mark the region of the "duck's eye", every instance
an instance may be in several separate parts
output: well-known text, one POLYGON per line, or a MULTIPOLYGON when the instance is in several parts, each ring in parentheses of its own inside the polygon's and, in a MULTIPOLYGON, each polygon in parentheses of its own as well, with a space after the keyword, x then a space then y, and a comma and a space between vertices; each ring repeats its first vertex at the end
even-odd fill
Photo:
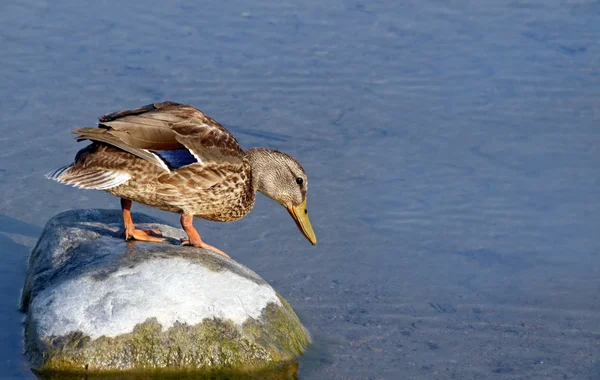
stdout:
POLYGON ((296 180, 297 184, 302 185, 303 183, 303 178, 300 177, 296 178, 296 180))

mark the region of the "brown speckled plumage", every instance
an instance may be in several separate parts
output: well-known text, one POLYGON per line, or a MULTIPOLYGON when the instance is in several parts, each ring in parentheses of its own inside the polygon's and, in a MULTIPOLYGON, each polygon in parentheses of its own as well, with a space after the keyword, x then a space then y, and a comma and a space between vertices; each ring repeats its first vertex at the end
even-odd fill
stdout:
MULTIPOLYGON (((100 118, 99 128, 84 128, 75 130, 79 140, 90 139, 93 143, 79 152, 70 173, 75 176, 81 171, 113 169, 124 171, 132 175, 126 183, 105 190, 113 195, 166 211, 195 216, 205 219, 224 222, 240 219, 252 209, 255 199, 250 166, 243 151, 233 136, 217 122, 193 107, 171 102, 167 102, 105 115, 100 118), (157 150, 181 149, 186 147, 203 161, 167 171, 149 151, 157 150)), ((68 176, 64 176, 63 181, 68 182, 68 176)))
POLYGON ((307 216, 299 217, 295 214, 306 214, 306 195, 308 182, 303 169, 293 157, 270 149, 256 148, 244 152, 233 135, 217 122, 197 109, 188 105, 170 102, 149 105, 132 110, 121 111, 101 116, 98 127, 75 129, 78 141, 89 140, 93 143, 79 151, 73 163, 48 174, 49 178, 78 187, 103 190, 116 196, 121 197, 127 238, 151 241, 159 241, 134 229, 129 212, 132 201, 182 215, 182 225, 190 237, 190 244, 220 251, 203 243, 191 224, 191 216, 222 222, 238 220, 247 214, 254 205, 256 191, 260 191, 286 207, 302 231, 315 244, 316 240, 307 216), (184 152, 193 160, 188 163, 175 165, 160 154, 166 152, 184 152), (311 232, 306 232, 307 224, 311 232))
POLYGON ((111 146, 100 143, 94 143, 80 151, 72 172, 100 167, 124 170, 134 174, 126 183, 104 190, 108 193, 162 210, 182 214, 196 216, 208 220, 226 222, 240 219, 252 209, 255 199, 255 194, 252 184, 252 171, 246 159, 241 165, 209 164, 205 165, 193 164, 168 172, 145 160, 111 146))

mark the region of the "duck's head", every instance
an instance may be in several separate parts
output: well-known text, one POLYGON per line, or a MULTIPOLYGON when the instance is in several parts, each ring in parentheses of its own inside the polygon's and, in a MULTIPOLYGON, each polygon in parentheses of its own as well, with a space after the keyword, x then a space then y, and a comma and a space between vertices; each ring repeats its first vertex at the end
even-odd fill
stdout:
POLYGON ((317 240, 308 216, 307 201, 308 178, 304 170, 297 160, 287 154, 275 150, 263 148, 253 148, 246 152, 248 158, 252 168, 253 184, 256 190, 277 202, 288 210, 300 230, 314 246, 317 240))

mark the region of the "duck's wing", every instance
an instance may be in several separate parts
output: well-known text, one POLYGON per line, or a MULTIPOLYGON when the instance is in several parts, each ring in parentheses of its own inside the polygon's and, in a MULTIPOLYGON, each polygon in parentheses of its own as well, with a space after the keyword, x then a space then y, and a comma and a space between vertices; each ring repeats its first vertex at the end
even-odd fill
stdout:
POLYGON ((99 118, 99 128, 82 128, 73 131, 79 140, 89 140, 102 142, 116 147, 152 163, 168 171, 192 164, 205 165, 242 165, 244 153, 234 136, 216 121, 192 106, 171 102, 153 103, 136 109, 107 114, 99 118))

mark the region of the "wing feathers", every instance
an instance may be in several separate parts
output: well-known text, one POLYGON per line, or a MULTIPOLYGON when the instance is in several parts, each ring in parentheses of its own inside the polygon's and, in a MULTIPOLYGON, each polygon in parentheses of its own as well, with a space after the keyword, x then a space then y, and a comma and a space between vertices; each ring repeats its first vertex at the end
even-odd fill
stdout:
POLYGON ((152 152, 157 155, 171 168, 177 169, 181 167, 199 162, 197 158, 193 154, 193 153, 186 149, 177 149, 179 150, 157 151, 152 152))
POLYGON ((188 149, 199 165, 218 164, 241 165, 244 160, 244 153, 235 138, 220 124, 197 109, 188 105, 169 102, 151 104, 136 109, 121 111, 105 115, 100 118, 99 128, 84 128, 73 131, 78 135, 77 140, 87 139, 111 145, 135 155, 164 169, 168 161, 156 154, 159 151, 167 151, 188 149))
MULTIPOLYGON (((77 139, 79 141, 88 139, 89 140, 102 142, 114 146, 150 162, 164 169, 164 164, 155 155, 148 151, 131 145, 138 145, 136 144, 131 144, 113 133, 109 130, 102 128, 82 128, 73 131, 73 133, 78 134, 77 139)), ((126 135, 126 139, 131 141, 126 135)))
POLYGON ((124 110, 106 114, 100 117, 99 120, 101 122, 106 122, 130 115, 135 115, 153 111, 158 108, 154 104, 150 104, 131 110, 124 110))

